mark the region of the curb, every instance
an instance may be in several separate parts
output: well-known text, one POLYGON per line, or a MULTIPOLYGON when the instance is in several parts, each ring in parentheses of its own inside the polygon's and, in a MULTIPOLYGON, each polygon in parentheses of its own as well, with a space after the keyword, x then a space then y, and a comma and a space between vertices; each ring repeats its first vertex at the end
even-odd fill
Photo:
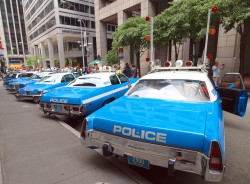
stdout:
MULTIPOLYGON (((141 184, 151 184, 151 182, 150 182, 138 174, 134 171, 133 171, 126 166, 122 161, 116 158, 112 157, 104 157, 101 150, 99 149, 94 150, 109 162, 117 168, 123 173, 131 179, 135 181, 136 183, 141 184)), ((57 122, 63 126, 65 128, 72 133, 78 138, 80 139, 80 132, 77 131, 70 126, 66 123, 60 120, 58 117, 54 116, 57 122)), ((0 184, 2 184, 1 181, 0 184)))
POLYGON ((0 184, 3 184, 2 169, 1 170, 2 167, 1 161, 0 159, 0 184))

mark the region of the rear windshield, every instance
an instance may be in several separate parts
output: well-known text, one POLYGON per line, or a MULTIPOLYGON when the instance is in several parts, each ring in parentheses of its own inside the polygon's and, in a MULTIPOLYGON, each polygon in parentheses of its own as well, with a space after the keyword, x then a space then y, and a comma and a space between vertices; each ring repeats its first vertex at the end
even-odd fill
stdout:
POLYGON ((84 78, 78 78, 73 81, 68 85, 71 86, 77 86, 92 87, 100 87, 101 85, 101 80, 100 78, 88 77, 90 78, 86 77, 84 78))
POLYGON ((151 98, 169 100, 195 101, 199 102, 200 101, 210 101, 210 99, 208 91, 206 85, 204 81, 192 80, 186 80, 176 79, 170 80, 162 79, 152 80, 146 79, 148 80, 141 80, 128 92, 127 96, 132 96, 144 98, 151 98))

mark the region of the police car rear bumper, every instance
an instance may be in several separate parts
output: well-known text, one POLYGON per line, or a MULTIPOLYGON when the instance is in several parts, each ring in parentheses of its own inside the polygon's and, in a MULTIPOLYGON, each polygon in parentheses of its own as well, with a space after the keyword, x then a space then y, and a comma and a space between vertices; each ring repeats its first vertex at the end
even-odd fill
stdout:
POLYGON ((39 109, 45 113, 50 114, 64 115, 72 117, 81 116, 83 116, 85 113, 85 106, 82 107, 82 109, 80 105, 63 104, 51 103, 49 103, 41 102, 39 105, 39 109), (74 107, 79 108, 79 111, 77 111, 73 110, 74 107), (68 110, 64 109, 64 106, 68 106, 69 108, 68 110), (56 108, 56 107, 60 106, 61 107, 60 109, 56 108), (47 105, 48 103, 50 106, 49 108, 47 105), (40 104, 44 104, 43 106, 40 104))
POLYGON ((224 173, 225 165, 222 171, 215 171, 209 169, 209 158, 205 154, 195 151, 159 145, 143 142, 128 139, 97 131, 82 131, 81 137, 81 141, 84 146, 88 148, 95 149, 103 149, 104 156, 114 154, 122 156, 130 156, 149 161, 150 164, 168 168, 169 176, 176 170, 188 172, 196 174, 203 176, 206 181, 217 182, 221 181, 224 173), (111 152, 107 154, 105 150, 109 150, 111 152))

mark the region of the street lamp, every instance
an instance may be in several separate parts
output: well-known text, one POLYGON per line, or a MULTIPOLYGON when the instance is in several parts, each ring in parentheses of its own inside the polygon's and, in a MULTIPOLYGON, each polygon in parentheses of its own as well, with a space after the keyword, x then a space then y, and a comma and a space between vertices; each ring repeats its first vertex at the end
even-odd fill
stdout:
POLYGON ((203 64, 206 65, 207 53, 208 40, 209 30, 210 24, 210 20, 211 12, 215 12, 214 13, 218 11, 218 8, 216 7, 214 7, 211 9, 212 8, 208 9, 208 17, 207 22, 206 37, 205 44, 204 53, 203 64))
POLYGON ((87 61, 85 61, 85 48, 87 45, 87 38, 86 40, 87 36, 86 27, 85 23, 82 19, 78 19, 78 22, 80 22, 81 32, 81 41, 77 43, 81 43, 81 50, 82 54, 83 66, 86 67, 87 67, 87 61), (82 29, 83 28, 82 24, 82 22, 84 25, 84 34, 82 29))
POLYGON ((35 49, 36 59, 36 66, 38 64, 37 55, 38 49, 38 45, 34 45, 35 49))

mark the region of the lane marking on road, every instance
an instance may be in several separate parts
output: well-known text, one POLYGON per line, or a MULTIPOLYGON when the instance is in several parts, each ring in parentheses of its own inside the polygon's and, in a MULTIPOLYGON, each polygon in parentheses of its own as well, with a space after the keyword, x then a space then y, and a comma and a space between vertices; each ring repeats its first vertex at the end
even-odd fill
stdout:
MULTIPOLYGON (((152 183, 143 177, 139 175, 139 174, 132 170, 118 159, 117 159, 113 157, 104 157, 101 149, 95 149, 96 152, 105 158, 109 162, 116 167, 122 172, 137 183, 140 184, 150 184, 152 183)), ((70 126, 66 123, 60 120, 58 117, 54 116, 55 117, 57 122, 59 123, 65 128, 72 133, 78 138, 80 139, 80 132, 79 132, 70 126)))

